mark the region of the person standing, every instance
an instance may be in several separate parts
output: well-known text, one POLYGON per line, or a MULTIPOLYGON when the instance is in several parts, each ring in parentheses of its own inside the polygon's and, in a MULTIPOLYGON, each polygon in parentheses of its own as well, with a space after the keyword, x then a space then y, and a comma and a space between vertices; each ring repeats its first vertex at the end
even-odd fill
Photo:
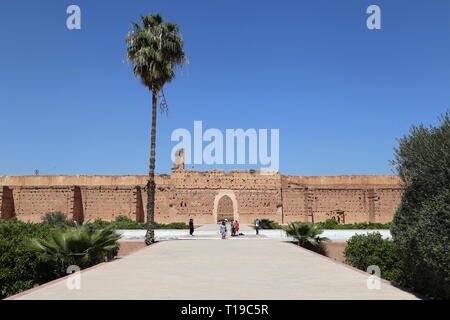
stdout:
POLYGON ((258 219, 256 219, 255 223, 256 235, 260 235, 259 234, 260 220, 258 219))
POLYGON ((193 236, 194 230, 194 224, 193 219, 190 219, 189 221, 189 225, 190 235, 193 236))
POLYGON ((232 220, 231 225, 231 234, 232 236, 236 236, 236 221, 234 220, 232 220))
POLYGON ((226 222, 224 221, 222 221, 222 224, 220 226, 220 233, 222 237, 222 239, 226 239, 227 228, 226 227, 226 222))
POLYGON ((235 223, 236 221, 235 226, 235 228, 237 236, 239 236, 239 223, 236 219, 235 223))

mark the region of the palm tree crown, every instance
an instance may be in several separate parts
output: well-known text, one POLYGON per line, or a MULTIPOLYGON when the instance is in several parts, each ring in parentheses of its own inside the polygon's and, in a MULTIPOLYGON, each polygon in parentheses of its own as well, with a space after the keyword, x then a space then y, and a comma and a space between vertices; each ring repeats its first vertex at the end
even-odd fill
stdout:
POLYGON ((176 66, 181 66, 185 63, 186 59, 183 49, 183 41, 179 33, 179 29, 177 25, 170 22, 163 22, 163 18, 158 14, 154 14, 147 16, 141 16, 142 26, 136 23, 132 23, 133 29, 127 36, 126 41, 128 45, 127 52, 127 59, 133 63, 133 72, 135 76, 140 78, 141 82, 153 92, 159 92, 165 84, 171 82, 175 76, 174 70, 176 66))

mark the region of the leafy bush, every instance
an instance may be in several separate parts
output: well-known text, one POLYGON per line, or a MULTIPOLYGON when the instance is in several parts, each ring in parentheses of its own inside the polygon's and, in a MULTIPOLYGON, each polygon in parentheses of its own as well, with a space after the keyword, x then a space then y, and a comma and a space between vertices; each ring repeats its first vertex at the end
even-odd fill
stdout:
POLYGON ((31 238, 35 238, 44 239, 50 235, 53 229, 51 226, 43 223, 33 224, 35 223, 25 223, 14 219, 7 221, 0 219, 0 298, 2 299, 6 297, 31 288, 36 285, 55 279, 57 276, 52 271, 46 263, 39 261, 36 254, 26 248, 25 241, 31 238))
POLYGON ((163 224, 155 223, 155 229, 189 229, 189 227, 186 223, 182 222, 173 222, 175 223, 163 224))
MULTIPOLYGON (((260 224, 259 228, 262 229, 282 229, 282 226, 275 222, 271 220, 267 219, 260 219, 260 224)), ((256 220, 255 220, 253 224, 255 224, 256 220)))
POLYGON ((46 214, 42 217, 42 219, 43 223, 47 224, 47 225, 55 227, 56 226, 63 228, 71 227, 75 227, 76 223, 73 221, 68 220, 66 215, 64 213, 60 212, 51 212, 46 214))
POLYGON ((31 252, 35 252, 40 260, 53 266, 56 273, 60 276, 66 275, 67 266, 75 265, 83 269, 105 261, 109 261, 117 255, 119 248, 118 240, 120 236, 116 234, 112 228, 107 228, 100 230, 94 230, 87 226, 79 226, 65 231, 59 229, 55 230, 47 239, 37 238, 33 238, 27 245, 31 252))
POLYGON ((394 164, 405 185, 405 190, 399 208, 395 214, 391 231, 394 242, 403 260, 407 273, 407 285, 419 292, 434 298, 445 299, 450 299, 450 155, 450 114, 448 113, 443 116, 439 127, 431 127, 427 128, 422 125, 412 127, 409 135, 400 139, 399 147, 395 151, 395 159, 394 164))
MULTIPOLYGON (((108 247, 114 245, 109 242, 115 235, 111 235, 110 230, 104 233, 86 230, 79 238, 81 243, 78 248, 72 248, 73 242, 67 240, 76 236, 65 236, 65 244, 63 245, 61 234, 73 233, 73 229, 65 231, 68 227, 62 223, 58 223, 53 227, 46 223, 27 223, 12 219, 8 221, 0 219, 0 299, 10 296, 65 275, 67 266, 71 264, 77 264, 81 267, 90 266, 104 259, 110 259, 117 254, 118 247, 108 247), (51 252, 55 253, 57 257, 73 256, 74 261, 43 258, 43 252, 30 248, 30 239, 42 244, 57 243, 67 248, 63 250, 48 251, 48 257, 52 256, 51 252), (75 258, 75 253, 79 253, 80 261, 75 258), (83 252, 80 247, 85 248, 83 252)), ((89 229, 88 225, 74 229, 89 229)))
POLYGON ((376 232, 365 235, 355 235, 347 241, 347 246, 344 251, 345 262, 361 270, 366 271, 369 266, 374 265, 379 266, 381 273, 381 277, 385 279, 396 283, 402 285, 405 283, 405 274, 402 261, 392 241, 387 239, 383 239, 380 233, 376 232))
POLYGON ((325 237, 321 237, 320 235, 324 231, 316 224, 305 222, 291 222, 284 230, 287 235, 292 237, 297 240, 299 246, 316 251, 323 253, 322 242, 330 240, 325 237))
POLYGON ((116 217, 115 221, 111 222, 111 227, 115 228, 116 229, 145 229, 147 228, 147 224, 142 222, 136 222, 125 216, 119 216, 116 217))
POLYGON ((95 230, 103 229, 108 227, 111 226, 111 222, 108 222, 97 218, 94 222, 89 222, 85 224, 85 225, 90 227, 95 230))
POLYGON ((379 223, 371 223, 367 222, 350 224, 340 224, 334 219, 328 219, 323 222, 318 222, 317 224, 323 229, 350 229, 354 230, 358 229, 362 230, 379 229, 381 230, 386 229, 390 229, 391 225, 391 223, 385 223, 387 224, 379 223))
MULTIPOLYGON (((97 219, 93 222, 88 224, 92 228, 97 230, 110 227, 116 229, 138 229, 143 230, 147 229, 147 223, 134 221, 129 218, 125 216, 117 216, 115 220, 111 222, 100 220, 102 219, 97 219)), ((187 229, 190 227, 186 223, 182 222, 175 222, 173 223, 165 224, 155 223, 154 225, 155 229, 187 229)))

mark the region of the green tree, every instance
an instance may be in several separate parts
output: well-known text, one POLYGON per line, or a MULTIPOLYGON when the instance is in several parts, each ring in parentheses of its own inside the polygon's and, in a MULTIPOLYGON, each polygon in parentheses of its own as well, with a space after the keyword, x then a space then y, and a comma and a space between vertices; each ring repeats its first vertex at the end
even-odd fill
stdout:
MULTIPOLYGON (((156 136, 156 121, 158 97, 162 92, 164 85, 170 82, 174 79, 175 75, 174 69, 178 66, 182 66, 186 61, 186 57, 183 48, 183 42, 176 24, 169 22, 163 22, 163 18, 158 14, 153 14, 148 16, 141 16, 142 26, 136 23, 132 23, 133 29, 126 38, 127 48, 127 58, 133 65, 133 74, 141 80, 142 84, 150 90, 152 95, 152 114, 151 137, 151 145, 149 165, 149 174, 147 186, 147 221, 148 225, 145 239, 145 243, 149 245, 155 241, 154 226, 155 180, 154 182, 155 168, 156 136)), ((164 104, 159 105, 164 107, 164 104)))
POLYGON ((395 149, 395 159, 393 163, 403 181, 405 190, 399 207, 394 216, 391 231, 394 242, 404 262, 407 276, 407 285, 419 292, 435 298, 450 299, 450 154, 450 116, 447 112, 440 120, 440 125, 436 127, 412 126, 410 134, 400 139, 399 147, 395 149))

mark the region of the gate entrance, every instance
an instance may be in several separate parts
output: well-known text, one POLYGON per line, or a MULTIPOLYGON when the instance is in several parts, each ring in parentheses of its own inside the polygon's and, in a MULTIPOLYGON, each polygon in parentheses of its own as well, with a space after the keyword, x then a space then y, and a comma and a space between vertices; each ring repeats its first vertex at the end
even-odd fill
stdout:
POLYGON ((234 219, 233 203, 231 198, 226 195, 220 198, 217 208, 217 223, 221 223, 223 220, 227 219, 230 221, 234 219))

